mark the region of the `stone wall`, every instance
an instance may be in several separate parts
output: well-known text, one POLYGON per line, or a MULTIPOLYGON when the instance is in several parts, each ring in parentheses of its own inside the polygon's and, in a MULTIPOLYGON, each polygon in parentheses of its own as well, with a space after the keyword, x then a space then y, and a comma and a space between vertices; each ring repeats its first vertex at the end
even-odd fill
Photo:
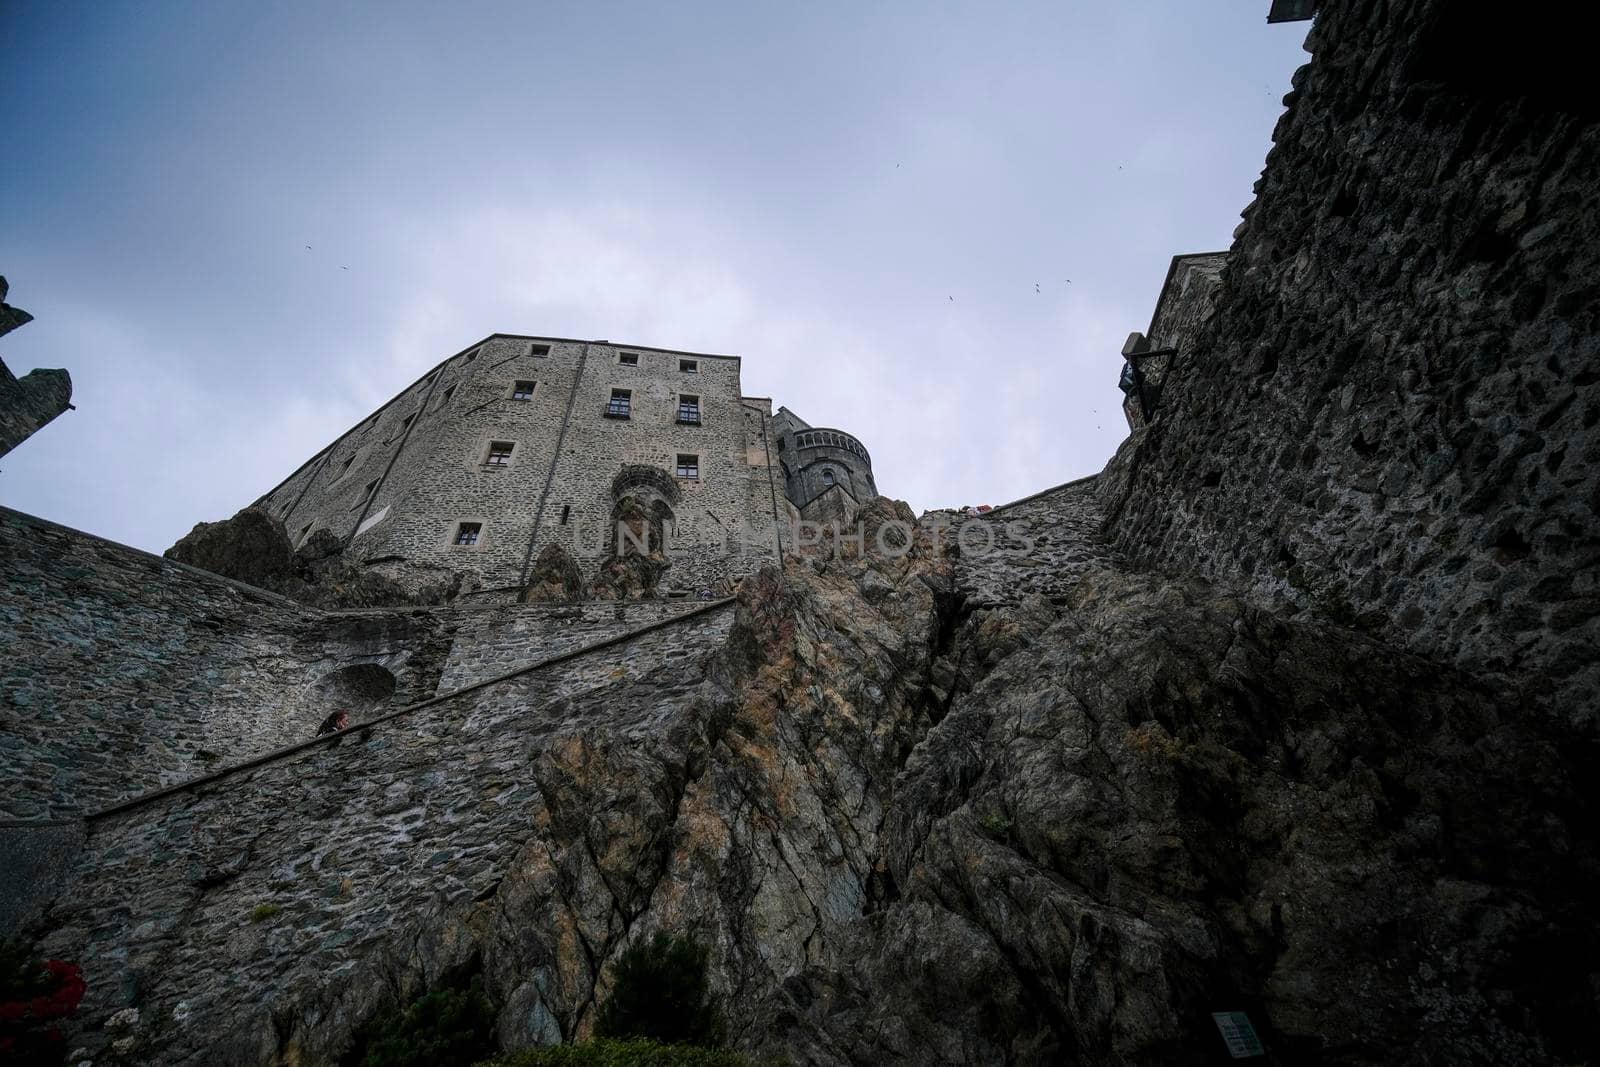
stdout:
POLYGON ((1016 604, 1036 595, 1058 604, 1089 568, 1112 565, 1117 554, 1101 540, 1102 515, 1096 496, 1096 478, 1079 479, 994 509, 977 518, 942 513, 925 517, 924 526, 943 526, 942 540, 958 547, 957 585, 972 609, 1016 604))
POLYGON ((1229 257, 1215 313, 1173 367, 1154 423, 1125 442, 1100 482, 1111 533, 1134 561, 1213 576, 1268 598, 1369 627, 1417 651, 1530 684, 1592 727, 1600 704, 1600 521, 1597 375, 1600 257, 1600 129, 1574 74, 1561 20, 1491 14, 1486 5, 1325 3, 1306 45, 1316 60, 1296 73, 1263 175, 1229 257))
POLYGON ((41 427, 68 409, 72 392, 70 375, 63 369, 35 369, 19 380, 0 360, 0 457, 14 449, 41 427))
POLYGON ((273 594, 18 513, 0 509, 0 549, 9 563, 0 585, 0 635, 4 640, 0 760, 8 784, 0 818, 37 819, 93 811, 143 792, 180 782, 308 738, 329 712, 346 708, 357 722, 393 707, 414 703, 703 606, 695 600, 323 612, 301 606, 273 594))
POLYGON ((320 613, 259 590, 6 509, 0 509, 0 555, 8 561, 0 581, 0 624, 5 660, 0 672, 0 758, 7 783, 0 818, 43 818, 90 810, 310 736, 340 693, 328 691, 330 675, 359 664, 380 668, 397 679, 392 700, 402 703, 432 695, 443 657, 434 621, 426 614, 401 612, 320 613))
MULTIPOLYGON (((725 637, 733 611, 726 606, 609 648, 434 704, 198 789, 91 822, 76 880, 68 880, 36 926, 51 930, 39 947, 50 955, 78 961, 95 977, 79 1017, 89 1028, 74 1038, 94 1050, 120 1034, 95 1028, 122 1007, 137 1006, 142 1020, 124 1051, 141 1063, 259 1062, 282 1045, 291 1062, 333 1063, 357 1020, 383 1001, 437 980, 442 969, 497 950, 481 925, 467 928, 478 903, 492 896, 514 863, 538 863, 523 847, 550 823, 561 764, 580 737, 605 724, 608 749, 650 758, 681 741, 703 673, 702 654, 725 637)), ((516 1019, 524 1043, 556 1023, 534 995, 516 1019)))
POLYGON ((697 600, 639 600, 555 605, 504 606, 458 613, 453 629, 454 643, 438 684, 439 693, 446 693, 508 672, 543 658, 565 653, 600 640, 612 638, 636 628, 672 618, 705 606, 697 600))
MULTIPOLYGON (((13 449, 43 425, 70 408, 71 380, 66 370, 36 369, 19 380, 0 359, 0 457, 13 449)), ((7 280, 0 276, 0 337, 33 320, 29 313, 4 302, 8 292, 7 280)))

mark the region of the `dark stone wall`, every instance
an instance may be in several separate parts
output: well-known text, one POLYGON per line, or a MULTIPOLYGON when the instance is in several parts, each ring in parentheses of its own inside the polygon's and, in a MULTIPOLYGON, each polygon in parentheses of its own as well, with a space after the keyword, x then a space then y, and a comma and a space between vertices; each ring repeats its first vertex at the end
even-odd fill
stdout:
POLYGON ((1111 536, 1135 562, 1203 574, 1388 635, 1417 651, 1526 684, 1592 729, 1600 690, 1600 520, 1597 297, 1600 293, 1600 136, 1590 93, 1573 76, 1571 30, 1558 19, 1439 0, 1402 4, 1348 0, 1324 4, 1306 45, 1315 60, 1297 72, 1260 182, 1225 268, 1215 313, 1169 373, 1160 411, 1120 449, 1099 484, 1111 536))
POLYGON ((0 457, 14 449, 41 427, 69 408, 72 389, 70 375, 63 369, 36 369, 19 380, 0 360, 0 457))
MULTIPOLYGON (((396 675, 395 704, 431 697, 450 646, 441 619, 418 611, 325 613, 301 607, 281 597, 6 509, 0 513, 0 736, 0 771, 5 781, 0 820, 69 817, 310 737, 330 708, 324 679, 353 664, 372 664, 396 675)), ((358 721, 371 708, 351 708, 358 721)))

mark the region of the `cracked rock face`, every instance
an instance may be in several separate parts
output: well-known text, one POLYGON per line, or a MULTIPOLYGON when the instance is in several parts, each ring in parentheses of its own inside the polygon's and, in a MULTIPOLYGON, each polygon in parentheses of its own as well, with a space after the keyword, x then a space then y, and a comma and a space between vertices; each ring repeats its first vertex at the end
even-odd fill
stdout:
POLYGON ((1037 596, 963 616, 953 595, 955 563, 923 541, 909 559, 798 559, 747 582, 691 735, 707 740, 650 762, 598 737, 573 742, 540 762, 551 821, 494 899, 491 987, 507 991, 501 1038, 513 1044, 584 1036, 604 989, 603 967, 629 936, 689 929, 712 944, 715 978, 740 1047, 800 1063, 1204 1063, 1219 1051, 1211 1012, 1246 1010, 1280 1062, 1530 1062, 1580 1046, 1594 948, 1584 909, 1595 881, 1582 772, 1553 728, 1480 684, 1337 627, 1286 620, 1202 584, 1090 569, 1059 606, 1037 596))

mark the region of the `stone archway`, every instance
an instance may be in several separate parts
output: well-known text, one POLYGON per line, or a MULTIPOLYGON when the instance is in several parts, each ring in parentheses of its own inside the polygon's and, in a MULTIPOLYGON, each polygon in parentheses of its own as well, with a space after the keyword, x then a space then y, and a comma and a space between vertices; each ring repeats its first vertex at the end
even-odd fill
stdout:
POLYGON ((675 480, 662 469, 645 465, 630 465, 624 467, 614 479, 611 487, 612 505, 608 535, 609 556, 614 559, 631 554, 644 554, 654 559, 665 560, 668 533, 675 518, 673 508, 680 498, 680 490, 675 480))
POLYGON ((305 718, 309 720, 309 730, 314 731, 330 715, 339 711, 348 711, 352 722, 360 723, 392 702, 397 688, 397 677, 381 664, 367 662, 341 667, 321 676, 310 686, 303 704, 305 718))
POLYGON ((673 507, 680 499, 680 490, 675 480, 664 470, 646 465, 628 465, 613 480, 607 555, 601 562, 598 573, 590 588, 593 599, 613 600, 655 597, 662 573, 669 567, 668 542, 675 518, 673 507))

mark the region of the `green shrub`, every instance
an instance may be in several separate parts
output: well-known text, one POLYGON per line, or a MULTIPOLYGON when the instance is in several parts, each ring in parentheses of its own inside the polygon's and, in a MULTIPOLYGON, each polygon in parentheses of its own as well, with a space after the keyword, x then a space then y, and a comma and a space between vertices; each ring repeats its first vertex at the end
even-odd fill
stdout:
POLYGON ((999 813, 990 813, 981 820, 982 827, 991 835, 995 837, 1004 838, 1009 834, 1013 824, 1010 819, 999 813))
POLYGON ((721 1046, 726 1032, 719 1009, 710 1000, 706 974, 708 949, 691 938, 678 938, 659 931, 650 941, 634 943, 623 952, 613 969, 614 984, 610 995, 599 1011, 595 1031, 597 1038, 646 1038, 669 1045, 721 1046))
POLYGON ((495 1012, 483 991, 481 977, 475 977, 464 987, 445 986, 427 993, 402 1010, 395 1009, 381 1015, 365 1028, 354 1054, 343 1061, 365 1067, 469 1067, 495 1052, 495 1012))
POLYGON ((271 919, 283 911, 282 907, 274 903, 263 903, 253 907, 250 916, 252 923, 258 923, 271 919))
POLYGON ((646 1039, 626 1040, 597 1039, 588 1042, 529 1049, 500 1058, 485 1067, 752 1067, 747 1060, 733 1052, 686 1045, 669 1045, 646 1039))

